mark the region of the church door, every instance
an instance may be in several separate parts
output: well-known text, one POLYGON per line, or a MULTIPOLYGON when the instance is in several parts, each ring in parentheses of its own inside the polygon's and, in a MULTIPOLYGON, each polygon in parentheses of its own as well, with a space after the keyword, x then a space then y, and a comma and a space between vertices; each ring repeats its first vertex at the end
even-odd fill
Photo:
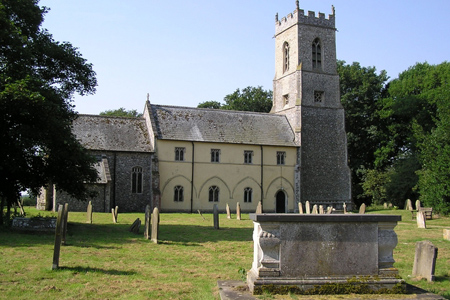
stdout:
POLYGON ((286 213, 286 196, 284 192, 280 190, 280 191, 277 192, 276 197, 276 213, 286 213))

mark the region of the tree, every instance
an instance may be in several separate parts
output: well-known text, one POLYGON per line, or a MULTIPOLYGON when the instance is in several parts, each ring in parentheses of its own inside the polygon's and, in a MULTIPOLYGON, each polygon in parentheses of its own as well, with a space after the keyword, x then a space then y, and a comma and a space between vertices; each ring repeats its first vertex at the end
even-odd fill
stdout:
POLYGON ((142 117, 142 113, 138 113, 137 110, 128 110, 128 111, 124 108, 123 107, 115 110, 107 110, 103 112, 102 111, 99 115, 107 116, 124 117, 134 118, 137 117, 142 117))
POLYGON ((201 108, 206 108, 217 109, 221 109, 222 105, 220 102, 214 101, 206 101, 201 103, 196 107, 201 108))
POLYGON ((40 28, 47 9, 39 7, 37 0, 0 0, 0 96, 0 139, 2 143, 0 150, 0 187, 1 209, 6 205, 8 213, 11 205, 19 199, 20 192, 29 189, 37 195, 40 188, 51 182, 56 185, 57 189, 62 190, 79 199, 85 199, 91 195, 83 183, 97 180, 97 174, 92 165, 93 159, 77 140, 71 130, 72 122, 77 116, 73 109, 72 97, 75 92, 82 95, 94 93, 97 82, 92 67, 70 43, 61 43, 54 41, 51 34, 40 28))
POLYGON ((272 99, 273 93, 269 90, 263 90, 261 86, 255 87, 249 87, 251 86, 245 88, 241 91, 239 88, 231 94, 225 96, 224 100, 225 104, 221 108, 221 109, 241 111, 265 112, 267 113, 271 111, 272 105, 272 99))

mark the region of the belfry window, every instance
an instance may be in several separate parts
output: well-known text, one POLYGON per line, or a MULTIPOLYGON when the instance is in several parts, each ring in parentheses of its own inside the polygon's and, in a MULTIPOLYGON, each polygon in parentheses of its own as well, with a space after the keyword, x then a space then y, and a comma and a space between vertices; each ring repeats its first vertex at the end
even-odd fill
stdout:
POLYGON ((143 183, 143 176, 142 167, 133 167, 132 170, 132 174, 131 178, 132 188, 132 193, 142 193, 143 187, 142 189, 143 183))
POLYGON ((283 45, 283 72, 286 72, 289 68, 289 45, 286 41, 283 45))
POLYGON ((312 46, 312 65, 313 69, 319 70, 322 69, 322 57, 321 44, 319 38, 317 38, 313 41, 312 46))
POLYGON ((323 102, 324 98, 324 92, 322 91, 314 91, 314 101, 315 103, 319 103, 323 102))
POLYGON ((177 202, 183 202, 184 198, 183 187, 181 186, 175 186, 174 189, 174 201, 177 202))
POLYGON ((211 186, 209 189, 209 202, 218 202, 219 200, 219 187, 215 186, 211 186))

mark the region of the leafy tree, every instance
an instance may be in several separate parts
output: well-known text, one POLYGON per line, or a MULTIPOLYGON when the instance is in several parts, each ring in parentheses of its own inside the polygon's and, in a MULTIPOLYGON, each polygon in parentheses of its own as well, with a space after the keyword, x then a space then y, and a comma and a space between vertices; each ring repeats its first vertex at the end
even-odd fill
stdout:
POLYGON ((271 111, 272 105, 272 97, 273 93, 269 90, 263 90, 261 86, 255 87, 250 87, 250 86, 240 90, 239 88, 231 94, 225 96, 224 100, 225 104, 221 108, 221 109, 241 111, 265 112, 267 113, 271 111))
POLYGON ((142 116, 142 113, 138 113, 138 111, 134 109, 135 110, 128 110, 128 112, 125 108, 121 107, 121 108, 114 110, 107 110, 103 112, 100 113, 100 115, 106 116, 125 117, 133 118, 142 116))
MULTIPOLYGON (((374 174, 366 174, 368 169, 374 169, 375 152, 379 146, 379 142, 378 134, 380 123, 377 113, 380 104, 379 103, 384 96, 386 84, 388 77, 384 70, 377 74, 375 67, 362 67, 359 63, 354 62, 350 65, 343 61, 337 61, 337 70, 340 77, 340 86, 341 102, 345 110, 345 124, 347 135, 349 165, 352 175, 352 192, 353 200, 358 207, 362 202, 369 203, 378 192, 364 193, 362 183, 368 178, 374 178, 374 174)), ((366 185, 367 188, 373 185, 366 185)), ((377 199, 382 196, 376 196, 377 199)))
POLYGON ((196 107, 201 108, 206 108, 217 109, 221 109, 222 105, 220 102, 214 101, 206 101, 201 103, 196 107))
POLYGON ((1 209, 6 205, 8 213, 10 206, 20 198, 20 192, 28 189, 37 194, 40 188, 50 182, 54 183, 57 189, 66 191, 71 195, 80 199, 86 199, 90 194, 83 183, 95 181, 98 175, 92 165, 92 158, 76 139, 71 130, 72 122, 76 117, 71 100, 75 92, 82 95, 94 93, 97 82, 92 67, 70 43, 61 43, 54 41, 51 34, 40 26, 47 9, 39 7, 37 0, 0 0, 0 96, 0 139, 2 143, 0 150, 0 187, 1 209))

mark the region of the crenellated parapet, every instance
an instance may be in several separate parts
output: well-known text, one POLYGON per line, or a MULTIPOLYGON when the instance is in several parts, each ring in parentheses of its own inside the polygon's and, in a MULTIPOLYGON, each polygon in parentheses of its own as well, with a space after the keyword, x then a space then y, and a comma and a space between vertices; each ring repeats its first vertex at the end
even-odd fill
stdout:
POLYGON ((278 14, 276 15, 275 20, 276 30, 275 34, 277 34, 296 24, 302 24, 315 26, 324 27, 335 29, 335 10, 333 5, 332 10, 332 14, 328 14, 328 18, 326 18, 324 13, 319 12, 317 17, 315 11, 308 11, 308 14, 305 14, 305 10, 297 8, 295 11, 280 19, 278 18, 278 14))

